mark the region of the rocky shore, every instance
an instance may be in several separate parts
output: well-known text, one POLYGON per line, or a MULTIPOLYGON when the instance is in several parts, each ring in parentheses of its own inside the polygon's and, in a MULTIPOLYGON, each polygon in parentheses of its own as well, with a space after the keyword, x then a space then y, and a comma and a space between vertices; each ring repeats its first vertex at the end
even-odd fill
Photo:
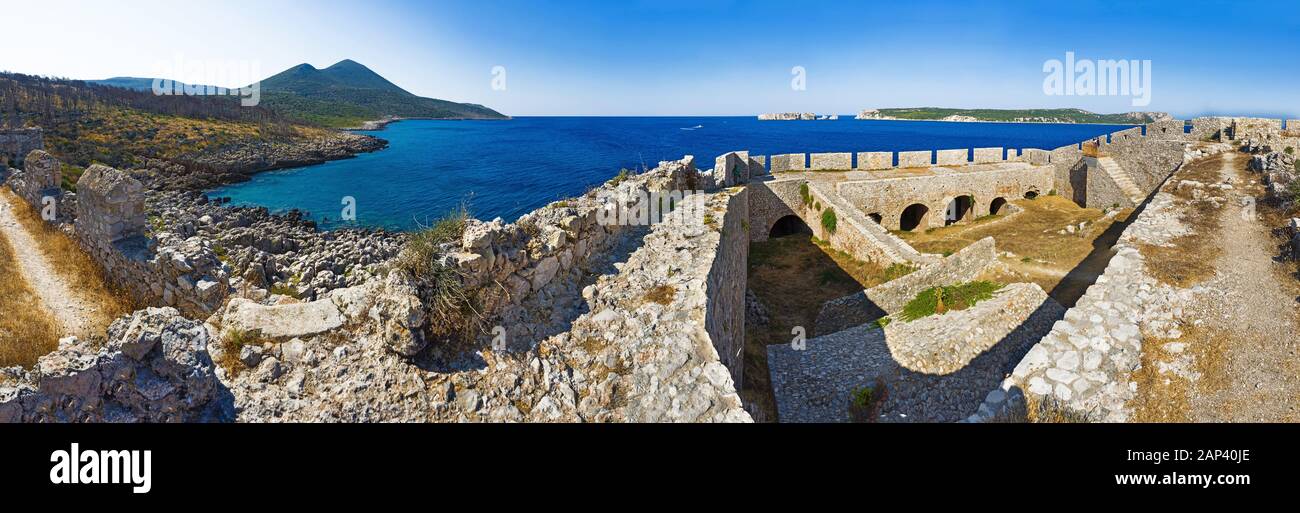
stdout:
POLYGON ((217 186, 246 181, 259 172, 318 164, 330 161, 351 158, 360 153, 367 153, 387 148, 388 141, 375 137, 345 132, 335 132, 323 137, 291 142, 276 142, 258 141, 242 143, 196 156, 186 165, 149 160, 147 167, 165 173, 159 182, 162 188, 169 190, 192 191, 209 189, 217 186))

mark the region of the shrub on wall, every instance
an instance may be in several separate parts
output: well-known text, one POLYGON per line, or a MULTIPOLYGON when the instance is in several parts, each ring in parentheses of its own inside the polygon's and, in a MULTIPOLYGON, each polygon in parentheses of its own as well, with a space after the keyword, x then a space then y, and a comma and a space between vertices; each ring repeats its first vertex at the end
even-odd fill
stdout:
POLYGON ((821 223, 823 228, 824 228, 831 234, 835 233, 837 225, 837 218, 833 209, 827 208, 822 214, 821 223))
POLYGON ((800 184, 799 193, 805 206, 810 205, 812 202, 809 190, 809 187, 807 183, 800 184))

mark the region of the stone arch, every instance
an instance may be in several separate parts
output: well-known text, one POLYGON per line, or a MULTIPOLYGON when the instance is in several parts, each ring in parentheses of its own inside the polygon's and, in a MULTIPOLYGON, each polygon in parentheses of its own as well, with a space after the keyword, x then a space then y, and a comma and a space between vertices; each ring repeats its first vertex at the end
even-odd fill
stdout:
POLYGON ((900 215, 900 229, 904 231, 913 231, 919 228, 924 229, 929 227, 929 214, 930 208, 925 205, 920 203, 907 206, 900 215))
POLYGON ((1007 203, 1006 199, 1002 197, 998 197, 993 199, 989 207, 989 215, 996 215, 1000 213, 1007 203))
POLYGON ((882 223, 883 219, 882 215, 878 212, 874 212, 867 215, 869 218, 878 224, 882 223))
POLYGON ((813 234, 812 229, 798 216, 791 214, 782 217, 775 222, 769 231, 769 238, 775 238, 802 233, 805 234, 813 234))
POLYGON ((955 197, 945 202, 944 220, 946 225, 959 223, 968 220, 974 209, 974 198, 970 195, 964 195, 955 197))

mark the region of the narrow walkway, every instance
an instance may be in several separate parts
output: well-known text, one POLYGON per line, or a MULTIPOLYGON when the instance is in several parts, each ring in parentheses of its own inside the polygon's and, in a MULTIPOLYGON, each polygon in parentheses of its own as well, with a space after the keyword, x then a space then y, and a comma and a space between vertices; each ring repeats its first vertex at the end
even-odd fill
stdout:
POLYGON ((1215 293, 1202 295, 1192 307, 1196 318, 1203 319, 1209 328, 1201 332, 1201 342, 1218 346, 1208 353, 1211 357, 1197 366, 1206 376, 1192 397, 1190 420, 1202 422, 1294 422, 1300 420, 1300 331, 1300 310, 1296 300, 1300 287, 1284 265, 1274 260, 1277 250, 1270 227, 1248 215, 1242 215, 1243 199, 1259 192, 1258 187, 1246 185, 1260 177, 1244 170, 1245 158, 1229 152, 1223 160, 1222 174, 1225 179, 1231 178, 1235 188, 1226 195, 1229 201, 1218 238, 1222 252, 1215 264, 1217 274, 1205 285, 1215 293))
POLYGON ((85 338, 92 335, 91 330, 100 311, 97 305, 82 294, 57 272, 39 248, 36 241, 15 216, 15 208, 26 208, 11 194, 0 194, 0 235, 9 241, 19 265, 19 270, 32 289, 41 299, 43 305, 31 305, 35 308, 43 307, 49 311, 61 325, 63 337, 71 335, 85 338))

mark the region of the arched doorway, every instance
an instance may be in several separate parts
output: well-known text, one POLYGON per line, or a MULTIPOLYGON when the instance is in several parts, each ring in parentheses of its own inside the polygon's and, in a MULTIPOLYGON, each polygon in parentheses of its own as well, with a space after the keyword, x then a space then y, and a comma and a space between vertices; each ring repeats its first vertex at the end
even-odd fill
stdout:
POLYGON ((928 220, 929 208, 920 203, 907 206, 900 216, 900 229, 904 231, 912 231, 918 228, 924 228, 928 227, 928 220))
POLYGON ((1039 193, 1036 189, 1029 189, 1024 195, 1024 199, 1034 199, 1038 197, 1039 193))
POLYGON ((770 230, 769 237, 774 238, 797 234, 813 234, 812 230, 802 219, 795 215, 787 215, 777 220, 777 221, 770 230))
POLYGON ((972 196, 959 196, 950 201, 945 212, 945 225, 951 225, 965 220, 971 211, 973 206, 974 201, 972 196))
POLYGON ((1000 213, 1007 203, 1006 199, 999 197, 993 200, 990 204, 989 209, 989 215, 996 215, 1000 213))
POLYGON ((869 218, 878 224, 881 224, 883 219, 882 215, 877 212, 868 214, 869 218))

